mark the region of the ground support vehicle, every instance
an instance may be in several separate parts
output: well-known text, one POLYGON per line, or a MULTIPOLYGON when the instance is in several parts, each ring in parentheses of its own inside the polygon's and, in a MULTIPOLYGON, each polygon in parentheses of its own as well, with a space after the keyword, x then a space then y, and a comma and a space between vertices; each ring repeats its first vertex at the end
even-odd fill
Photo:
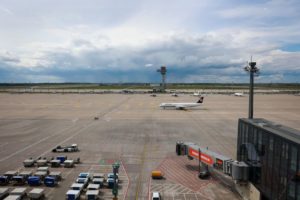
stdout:
POLYGON ((9 195, 9 189, 7 188, 0 188, 0 199, 3 199, 9 195))
POLYGON ((100 187, 100 185, 98 184, 90 184, 87 186, 87 190, 98 190, 100 187))
POLYGON ((80 197, 80 191, 78 190, 68 190, 66 194, 66 199, 69 200, 78 200, 80 197))
POLYGON ((51 173, 50 171, 49 177, 55 177, 57 181, 63 180, 62 179, 62 175, 60 174, 63 174, 59 171, 52 171, 51 173))
POLYGON ((41 184, 41 180, 39 176, 29 176, 27 180, 27 183, 31 186, 39 186, 41 184))
POLYGON ((53 152, 75 152, 79 151, 77 144, 73 144, 70 146, 58 146, 51 151, 53 152))
MULTIPOLYGON (((114 179, 112 178, 108 178, 107 180, 108 188, 111 188, 111 190, 114 186, 114 179)), ((118 180, 116 180, 116 183, 118 183, 118 180)))
POLYGON ((86 172, 81 172, 78 177, 79 178, 87 178, 89 182, 91 176, 90 173, 86 172))
POLYGON ((79 183, 73 183, 70 188, 73 190, 80 190, 78 191, 82 192, 85 186, 83 185, 85 184, 79 183))
POLYGON ((45 171, 38 171, 34 173, 34 176, 38 177, 42 180, 45 180, 43 179, 47 176, 47 172, 45 171))
POLYGON ((60 162, 62 165, 65 161, 66 159, 67 161, 67 156, 57 156, 56 159, 61 161, 60 162))
POLYGON ((64 163, 64 167, 66 168, 70 168, 74 167, 74 160, 65 160, 64 163))
POLYGON ((26 197, 26 188, 22 188, 24 187, 20 188, 17 188, 13 189, 10 193, 10 195, 16 195, 21 196, 22 199, 25 195, 26 197))
POLYGON ((9 180, 8 176, 0 176, 0 185, 5 185, 9 184, 9 180))
POLYGON ((24 176, 16 175, 18 176, 13 176, 11 180, 14 186, 15 185, 24 185, 26 181, 26 178, 24 176))
POLYGON ((51 165, 51 167, 60 167, 61 165, 61 161, 57 159, 54 159, 50 161, 51 165))
POLYGON ((53 187, 57 185, 57 181, 56 177, 52 177, 49 176, 45 177, 44 182, 44 184, 48 187, 53 187))
POLYGON ((32 171, 23 171, 19 173, 19 176, 21 176, 25 177, 26 181, 28 177, 32 175, 32 171))
POLYGON ((103 173, 94 173, 92 177, 95 178, 105 178, 105 174, 103 173))
POLYGON ((45 196, 44 189, 39 188, 35 188, 33 189, 28 193, 28 197, 33 200, 37 200, 44 199, 45 196))
POLYGON ((107 178, 112 178, 113 179, 116 175, 116 179, 118 179, 118 174, 114 175, 114 173, 108 173, 107 176, 107 178))
POLYGON ((31 159, 27 159, 23 161, 24 168, 25 167, 33 167, 34 166, 36 161, 34 159, 30 158, 31 159))
POLYGON ((93 178, 92 181, 93 184, 99 184, 101 188, 104 186, 104 178, 93 178))
POLYGON ((22 198, 22 196, 18 195, 11 195, 11 194, 4 199, 5 200, 21 200, 22 198))
POLYGON ((151 174, 152 178, 155 179, 162 179, 163 177, 163 175, 161 171, 155 170, 156 171, 152 171, 151 174))
POLYGON ((98 199, 99 191, 100 190, 88 190, 86 193, 86 198, 89 200, 94 200, 98 199))
POLYGON ((8 179, 11 180, 13 176, 15 176, 19 173, 16 171, 7 171, 4 175, 5 177, 6 175, 8 179))
POLYGON ((152 195, 152 200, 160 200, 161 198, 159 192, 153 192, 152 195))
POLYGON ((84 188, 87 186, 88 182, 88 178, 77 178, 76 181, 76 183, 83 184, 84 188))
POLYGON ((46 160, 48 159, 40 159, 36 161, 38 167, 47 166, 48 161, 46 160))

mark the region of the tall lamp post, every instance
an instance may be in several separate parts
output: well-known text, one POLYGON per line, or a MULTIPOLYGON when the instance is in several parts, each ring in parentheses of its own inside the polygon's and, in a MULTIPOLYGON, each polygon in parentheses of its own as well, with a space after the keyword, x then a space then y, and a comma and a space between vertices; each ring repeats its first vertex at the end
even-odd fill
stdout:
POLYGON ((252 58, 251 56, 251 60, 245 68, 244 66, 244 70, 250 73, 250 78, 249 95, 249 106, 248 117, 249 119, 253 119, 253 108, 254 98, 253 100, 254 92, 254 75, 258 75, 259 74, 259 70, 256 66, 256 62, 252 62, 252 58))

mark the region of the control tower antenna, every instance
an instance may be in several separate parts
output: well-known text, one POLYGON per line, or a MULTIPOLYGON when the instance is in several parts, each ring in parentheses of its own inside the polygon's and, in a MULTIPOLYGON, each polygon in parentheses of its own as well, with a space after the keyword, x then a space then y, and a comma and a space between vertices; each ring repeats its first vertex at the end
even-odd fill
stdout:
POLYGON ((160 72, 162 76, 161 89, 162 92, 165 92, 166 88, 166 73, 167 71, 166 66, 161 66, 161 68, 156 71, 159 72, 160 72))
POLYGON ((256 68, 256 62, 253 62, 252 59, 252 55, 251 58, 250 62, 247 62, 247 66, 244 67, 244 70, 250 73, 250 78, 249 95, 249 106, 248 117, 249 119, 253 119, 253 110, 254 98, 253 100, 254 92, 254 75, 258 76, 259 74, 259 70, 257 66, 256 68))

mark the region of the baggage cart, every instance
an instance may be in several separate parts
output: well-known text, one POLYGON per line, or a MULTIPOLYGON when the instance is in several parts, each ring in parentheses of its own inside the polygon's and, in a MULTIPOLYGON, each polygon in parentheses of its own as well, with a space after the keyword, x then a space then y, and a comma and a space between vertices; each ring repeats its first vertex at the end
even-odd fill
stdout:
POLYGON ((44 189, 39 188, 35 188, 33 189, 28 193, 28 197, 33 200, 37 200, 42 199, 45 197, 44 189))
POLYGON ((74 167, 74 160, 65 160, 64 163, 64 167, 66 168, 70 168, 74 167))
POLYGON ((69 200, 78 200, 80 197, 80 191, 78 190, 68 190, 66 194, 66 199, 69 200))
POLYGON ((57 181, 63 180, 62 179, 62 175, 60 174, 63 174, 59 171, 53 171, 49 173, 50 178, 51 177, 55 177, 57 181))
POLYGON ((98 199, 99 191, 100 190, 88 190, 86 193, 86 198, 89 200, 94 200, 98 199))
POLYGON ((27 159, 23 161, 24 168, 25 167, 33 167, 35 163, 35 160, 31 159, 27 159))
POLYGON ((39 186, 41 184, 41 180, 39 176, 29 176, 27 180, 27 183, 31 186, 39 186))
POLYGON ((0 188, 0 198, 1 200, 8 196, 9 194, 9 189, 7 188, 0 188))

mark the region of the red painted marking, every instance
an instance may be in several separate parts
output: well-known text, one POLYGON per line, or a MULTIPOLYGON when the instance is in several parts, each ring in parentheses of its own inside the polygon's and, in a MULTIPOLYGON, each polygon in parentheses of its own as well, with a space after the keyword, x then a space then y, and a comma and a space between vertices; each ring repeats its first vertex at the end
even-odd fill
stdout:
POLYGON ((128 180, 128 182, 125 194, 123 200, 125 200, 127 196, 128 191, 130 184, 130 180, 126 170, 125 166, 121 160, 121 164, 126 175, 128 180))
POLYGON ((151 200, 151 197, 150 193, 152 181, 150 180, 152 180, 150 175, 148 182, 148 199, 151 200))
MULTIPOLYGON (((201 155, 201 161, 207 164, 212 165, 213 163, 213 161, 211 157, 201 152, 200 157, 201 155)), ((191 148, 189 148, 189 155, 195 158, 199 159, 199 151, 197 150, 195 150, 191 148)))

